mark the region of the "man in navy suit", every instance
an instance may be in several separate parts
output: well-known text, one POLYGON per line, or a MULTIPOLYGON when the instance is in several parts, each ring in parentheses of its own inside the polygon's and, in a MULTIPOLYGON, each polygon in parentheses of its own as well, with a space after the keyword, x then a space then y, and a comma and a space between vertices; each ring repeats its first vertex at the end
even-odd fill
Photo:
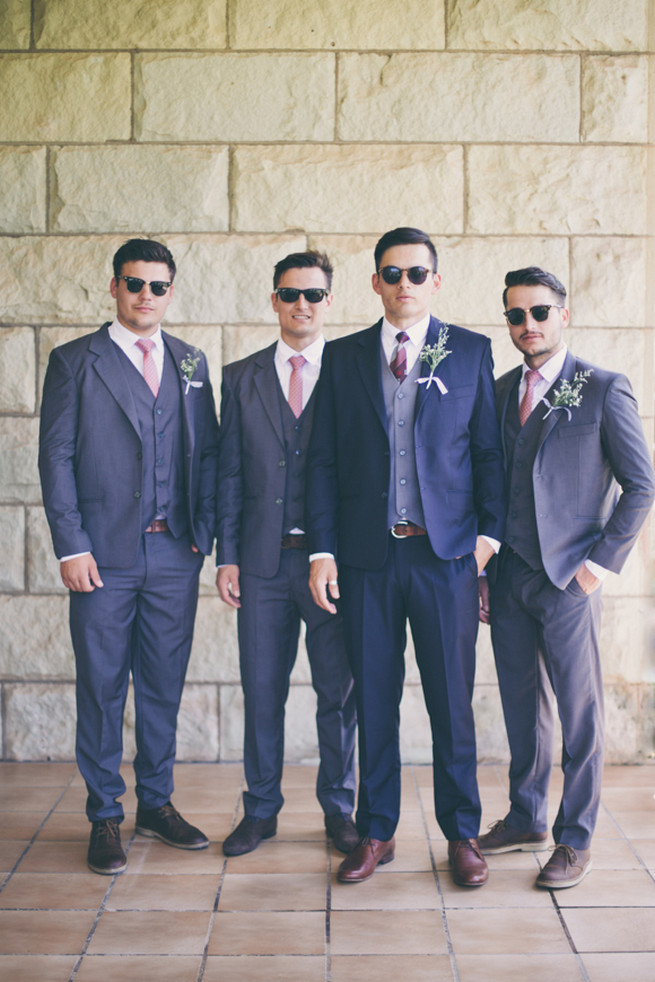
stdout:
POLYGON ((565 346, 563 333, 569 322, 565 288, 555 276, 534 266, 507 273, 503 301, 511 339, 524 356, 524 364, 503 375, 497 385, 497 401, 506 465, 509 499, 506 536, 489 583, 481 579, 481 619, 489 621, 511 754, 509 813, 479 840, 484 854, 547 849, 547 796, 553 757, 554 719, 552 697, 554 692, 562 730, 563 793, 552 831, 556 848, 536 879, 537 886, 552 889, 574 887, 591 869, 590 845, 599 807, 602 775, 604 732, 602 676, 599 649, 602 580, 608 571, 619 573, 647 516, 655 491, 653 471, 635 400, 627 378, 577 359, 565 346))
POLYGON ((167 247, 153 240, 131 239, 115 253, 110 291, 116 302, 116 318, 95 332, 56 348, 51 354, 43 390, 39 462, 44 502, 64 585, 70 590, 70 626, 76 662, 77 725, 76 758, 87 787, 87 815, 92 824, 87 865, 95 872, 111 875, 127 867, 118 827, 123 820, 122 725, 130 671, 133 677, 137 754, 134 762, 137 800, 136 831, 182 849, 206 849, 208 838, 182 818, 171 803, 177 716, 190 652, 203 554, 210 554, 213 545, 218 425, 204 354, 161 331, 160 322, 173 295, 175 264, 167 247))
POLYGON ((312 593, 319 606, 335 614, 338 599, 357 693, 360 779, 357 820, 361 843, 342 863, 337 877, 346 884, 367 879, 379 864, 392 861, 400 806, 399 705, 402 695, 407 618, 410 622, 433 738, 435 813, 446 838, 454 880, 464 886, 480 886, 489 873, 477 846, 480 816, 472 699, 478 612, 477 577, 503 537, 504 515, 502 454, 495 411, 490 340, 430 316, 430 300, 440 287, 436 251, 427 234, 415 228, 399 228, 385 234, 376 245, 372 287, 383 303, 385 317, 370 329, 327 344, 319 383, 308 470, 308 521, 312 593))
POLYGON ((301 619, 306 623, 306 644, 317 701, 317 721, 320 761, 316 790, 327 832, 339 850, 347 853, 359 842, 352 818, 355 786, 354 768, 355 706, 353 683, 343 642, 341 620, 315 607, 308 586, 308 556, 305 538, 305 463, 314 410, 314 387, 319 374, 324 345, 323 322, 331 303, 332 268, 326 255, 313 251, 288 255, 275 266, 272 304, 280 325, 280 337, 273 345, 223 369, 218 497, 217 586, 221 599, 238 610, 238 630, 245 713, 244 765, 248 789, 244 796, 244 818, 222 844, 226 856, 243 855, 277 832, 277 815, 284 803, 280 787, 284 748, 284 716, 290 676, 295 661, 301 619))

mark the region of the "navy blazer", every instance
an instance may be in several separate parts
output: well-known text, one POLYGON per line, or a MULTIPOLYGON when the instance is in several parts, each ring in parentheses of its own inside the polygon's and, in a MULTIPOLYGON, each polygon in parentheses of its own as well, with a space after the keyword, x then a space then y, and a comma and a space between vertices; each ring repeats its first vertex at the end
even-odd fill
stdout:
MULTIPOLYGON (((586 558, 615 573, 620 572, 646 518, 655 494, 654 474, 636 402, 629 381, 625 376, 598 368, 567 352, 562 373, 545 397, 551 402, 562 378, 571 381, 577 372, 592 370, 581 390, 581 406, 570 409, 571 419, 563 408, 548 413, 548 406, 543 403, 543 423, 539 434, 533 474, 536 519, 543 565, 550 580, 563 590, 586 558)), ((511 393, 516 396, 522 369, 519 365, 497 381, 497 406, 504 441, 505 419, 511 393)), ((532 411, 541 412, 541 406, 532 411)))
MULTIPOLYGON (((107 324, 95 332, 53 349, 45 378, 42 402, 39 461, 44 502, 57 557, 91 552, 99 566, 127 568, 136 561, 142 525, 141 504, 142 473, 140 428, 130 386, 107 324)), ((162 331, 166 352, 178 369, 183 419, 183 440, 185 487, 189 528, 192 541, 203 554, 210 554, 213 545, 218 427, 206 360, 202 354, 192 380, 203 385, 187 387, 179 365, 191 349, 188 344, 162 331)))
MULTIPOLYGON (((347 565, 367 569, 378 569, 384 564, 388 546, 388 499, 390 475, 390 449, 381 377, 381 321, 367 330, 327 343, 324 353, 308 459, 307 519, 310 553, 330 552, 347 565)), ((418 478, 427 531, 433 551, 442 559, 450 559, 473 552, 479 533, 501 540, 504 532, 504 484, 502 451, 495 409, 493 363, 489 338, 449 324, 448 354, 435 371, 448 391, 444 395, 435 384, 419 386, 414 421, 414 435, 418 478)), ((442 322, 432 316, 425 344, 435 345, 442 322)), ((429 366, 422 362, 421 377, 429 376, 429 366)))
POLYGON ((279 568, 286 485, 287 451, 284 437, 280 398, 281 390, 274 362, 277 342, 223 369, 217 505, 217 564, 237 564, 242 571, 267 578, 273 577, 279 568))

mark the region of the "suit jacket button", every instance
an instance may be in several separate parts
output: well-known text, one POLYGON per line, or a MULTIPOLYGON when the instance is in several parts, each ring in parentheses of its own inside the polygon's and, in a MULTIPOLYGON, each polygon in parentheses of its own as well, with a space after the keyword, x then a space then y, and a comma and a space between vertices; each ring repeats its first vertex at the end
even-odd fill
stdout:
POLYGON ((388 493, 386 492, 382 492, 381 494, 381 498, 384 499, 385 499, 388 497, 388 493))
POLYGON ((142 493, 138 490, 134 492, 134 498, 138 499, 140 498, 142 493))
POLYGON ((275 500, 275 504, 277 505, 281 505, 283 503, 283 499, 281 498, 276 498, 275 500))
POLYGON ((283 468, 284 467, 286 466, 286 461, 283 459, 279 461, 279 467, 283 468))

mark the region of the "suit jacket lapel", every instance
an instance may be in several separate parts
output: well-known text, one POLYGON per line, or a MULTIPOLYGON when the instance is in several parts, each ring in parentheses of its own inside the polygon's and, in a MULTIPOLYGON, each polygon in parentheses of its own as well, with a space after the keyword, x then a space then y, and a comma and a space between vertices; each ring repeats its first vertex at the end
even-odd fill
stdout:
MULTIPOLYGON (((538 445, 538 453, 547 438, 554 429, 562 420, 568 419, 566 412, 563 410, 558 410, 548 413, 548 408, 545 403, 542 403, 544 419, 540 431, 538 445)), ((571 381, 575 374, 575 357, 568 351, 567 351, 562 372, 555 381, 546 394, 546 398, 552 403, 552 397, 561 380, 564 379, 571 381)))
POLYGON ((377 324, 361 335, 358 340, 360 348, 356 355, 356 366, 361 378, 364 387, 369 396, 376 412, 385 431, 387 431, 386 414, 380 374, 380 335, 382 319, 377 324))
MULTIPOLYGON (((434 390, 437 394, 437 398, 441 398, 441 394, 435 382, 429 385, 425 384, 418 385, 418 390, 415 411, 415 425, 418 421, 419 417, 423 410, 429 397, 434 397, 434 392, 429 390, 434 390)), ((431 346, 437 344, 440 329, 445 325, 440 321, 431 315, 425 342, 425 346, 431 346)), ((428 377, 430 373, 430 367, 427 361, 420 362, 420 378, 428 377)), ((440 375, 440 368, 445 365, 445 360, 435 369, 435 377, 440 375)))
POLYGON ((132 392, 120 361, 120 354, 116 346, 109 336, 107 323, 97 333, 92 336, 89 346, 90 353, 96 356, 93 367, 101 380, 127 417, 141 439, 141 432, 132 392))
POLYGON ((506 380, 504 393, 500 397, 498 405, 499 415, 499 423, 504 459, 508 461, 508 449, 506 445, 506 418, 511 399, 516 390, 517 385, 520 380, 522 369, 519 365, 506 380))
POLYGON ((189 397, 190 388, 187 392, 187 385, 180 366, 182 361, 193 347, 163 331, 162 335, 166 352, 165 357, 170 357, 180 391, 180 398, 182 411, 183 429, 185 444, 185 452, 193 453, 195 438, 194 408, 197 404, 197 400, 189 397))
POLYGON ((253 376, 254 383, 263 406, 278 439, 284 446, 284 436, 282 419, 280 409, 280 384, 274 362, 277 342, 260 353, 256 360, 257 368, 253 376))

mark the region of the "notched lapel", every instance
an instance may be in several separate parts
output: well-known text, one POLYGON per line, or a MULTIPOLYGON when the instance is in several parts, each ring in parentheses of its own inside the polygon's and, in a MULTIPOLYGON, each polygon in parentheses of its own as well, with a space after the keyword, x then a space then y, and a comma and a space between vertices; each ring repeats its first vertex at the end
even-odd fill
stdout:
MULTIPOLYGON (((543 410, 542 416, 546 416, 542 423, 538 445, 538 453, 545 441, 555 428, 563 422, 566 422, 568 418, 564 410, 558 410, 548 413, 548 407, 545 402, 541 401, 537 412, 543 410)), ((547 392, 545 398, 552 402, 553 395, 562 380, 571 381, 575 374, 575 357, 569 352, 567 352, 563 368, 561 373, 547 392)))
MULTIPOLYGON (((442 394, 436 381, 429 384, 418 384, 418 391, 415 412, 415 423, 417 422, 429 399, 434 399, 438 405, 444 399, 448 399, 448 394, 442 394)), ((425 341, 423 346, 431 346, 437 344, 440 329, 447 326, 435 318, 431 317, 429 326, 425 341)), ((446 367, 448 360, 456 354, 451 347, 451 352, 437 367, 434 374, 441 379, 448 390, 452 386, 448 376, 450 372, 446 372, 446 378, 442 378, 443 373, 441 369, 446 367)), ((422 361, 420 365, 420 378, 427 378, 430 374, 430 367, 428 361, 422 361)))
POLYGON ((90 353, 96 356, 93 365, 94 370, 127 417, 141 439, 141 432, 132 392, 120 362, 120 356, 116 346, 108 334, 107 325, 103 325, 99 332, 93 337, 89 346, 90 353))
POLYGON ((358 340, 360 348, 356 355, 356 365, 364 387, 369 397, 385 431, 387 427, 386 416, 380 371, 380 341, 381 321, 358 340))
POLYGON ((283 397, 274 361, 276 344, 263 351, 256 360, 256 366, 253 376, 253 380, 265 412, 269 419, 277 437, 281 445, 284 446, 284 439, 283 426, 280 408, 280 397, 283 397))

